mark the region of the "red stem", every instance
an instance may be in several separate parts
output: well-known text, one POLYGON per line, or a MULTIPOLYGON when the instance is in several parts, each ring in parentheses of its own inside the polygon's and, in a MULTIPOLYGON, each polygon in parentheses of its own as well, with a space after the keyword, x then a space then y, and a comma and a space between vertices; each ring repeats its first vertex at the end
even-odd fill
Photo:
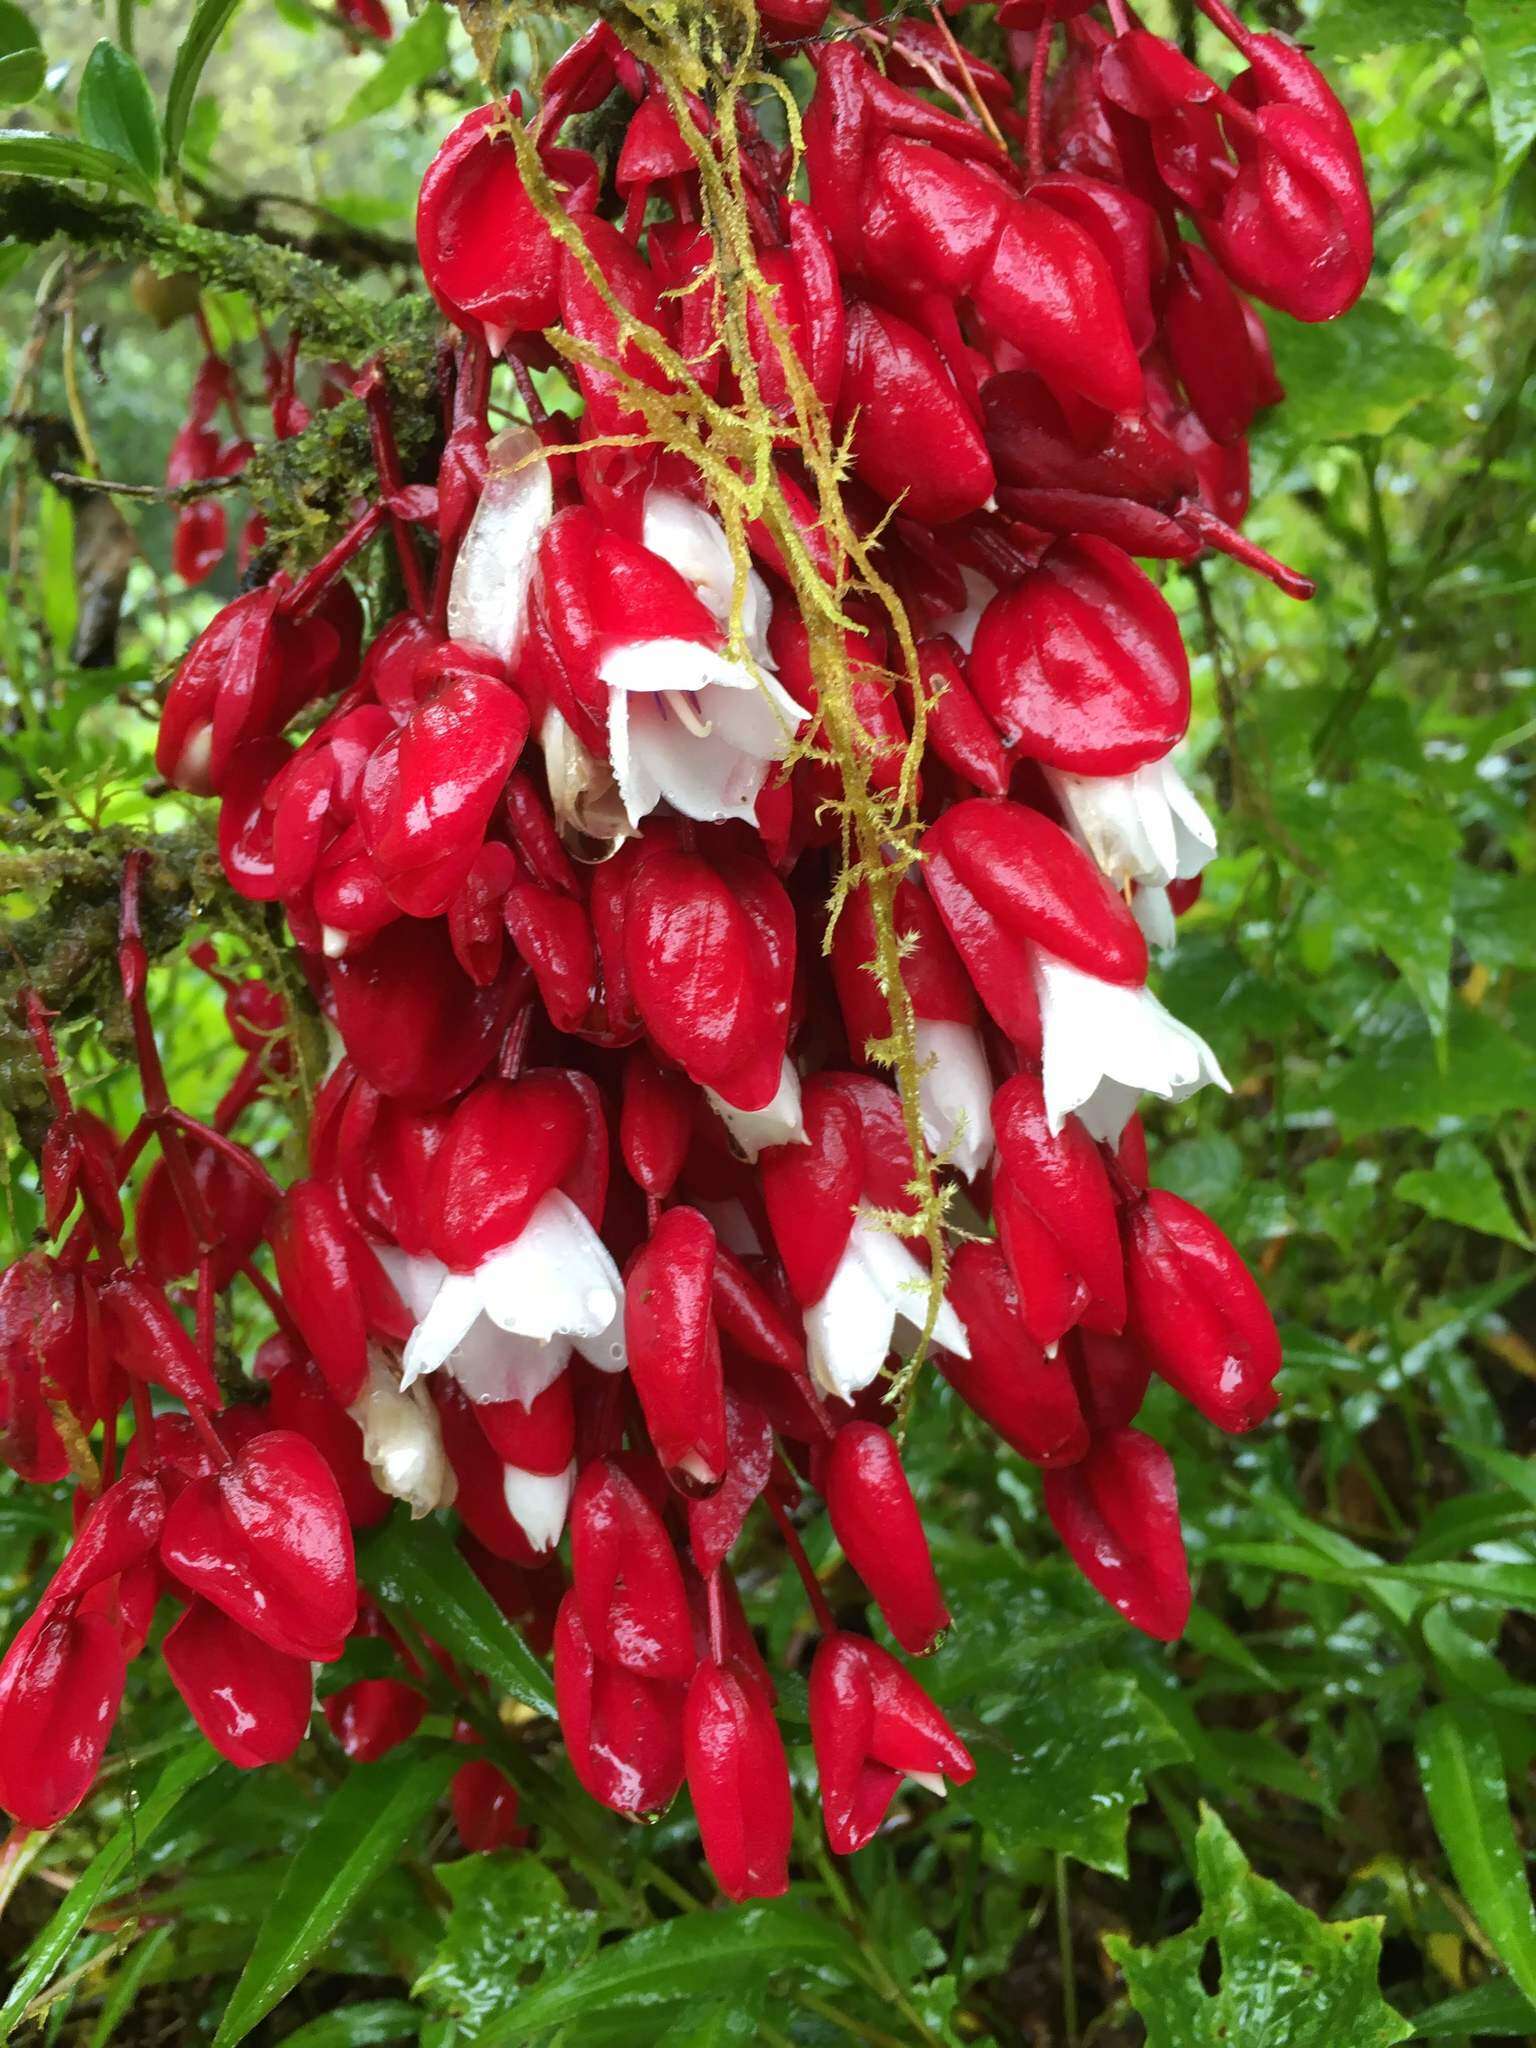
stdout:
POLYGON ((711 1659, 717 1666, 725 1663, 725 1624, 719 1572, 718 1568, 710 1573, 706 1581, 706 1588, 711 1659))
POLYGON ((322 599, 330 585, 346 566, 374 537, 389 515, 382 501, 369 505, 325 555, 286 593, 282 601, 283 611, 288 617, 301 617, 322 599))
MULTIPOLYGON (((353 388, 367 409, 375 467, 387 501, 402 489, 403 477, 383 372, 376 361, 366 369, 353 388)), ((392 532, 410 609, 418 617, 425 617, 428 609, 426 582, 410 521, 401 515, 390 512, 392 532)))
POLYGON ((169 1122, 217 1151, 251 1179, 267 1194, 274 1198, 279 1198, 283 1190, 267 1169, 243 1146, 223 1133, 205 1124, 185 1111, 172 1107, 167 1113, 169 1122))
POLYGON ((771 1515, 776 1523, 808 1597, 818 1628, 824 1633, 835 1633, 835 1621, 823 1590, 800 1540, 783 1506, 770 1489, 764 1496, 771 1515))
POLYGON ((1045 93, 1050 49, 1055 33, 1055 0, 1046 0, 1031 59, 1028 83, 1028 114, 1027 155, 1031 180, 1041 178, 1045 169, 1045 93))

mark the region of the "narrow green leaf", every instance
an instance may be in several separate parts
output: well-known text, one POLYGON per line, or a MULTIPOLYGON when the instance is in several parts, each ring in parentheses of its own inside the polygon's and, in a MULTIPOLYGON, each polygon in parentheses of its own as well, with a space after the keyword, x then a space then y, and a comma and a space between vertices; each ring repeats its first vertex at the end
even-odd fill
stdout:
POLYGON ((448 61, 448 12, 439 0, 431 0, 392 44, 369 78, 353 94, 335 124, 335 130, 344 129, 373 116, 398 102, 408 91, 444 70, 448 61))
POLYGON ((26 129, 0 129, 0 175, 32 177, 54 182, 77 180, 138 188, 142 183, 136 171, 119 157, 77 139, 26 129))
POLYGON ((1108 1936, 1104 1946, 1123 1972, 1132 2004, 1145 2021, 1148 2048, 1346 2048, 1387 2048, 1412 2036, 1412 2026, 1381 1998, 1378 1986, 1381 1921, 1372 1919, 1324 1923, 1275 1884, 1254 1874, 1237 1843, 1216 1814, 1206 1807, 1196 1840, 1196 1867, 1204 1911, 1194 1927, 1154 1947, 1137 1948, 1121 1937, 1108 1936), (1201 1975, 1207 1948, 1212 1939, 1219 1945, 1220 1981, 1216 1992, 1207 1992, 1201 1975))
POLYGON ((218 1768, 230 1774, 210 1745, 200 1737, 171 1756, 150 1792, 120 1824, 76 1880, 55 1913, 28 1949, 13 1979, 0 2014, 0 2042, 9 2038, 23 2010, 58 1970, 93 1910, 191 1787, 218 1768))
POLYGON ((88 143, 115 156, 138 171, 151 191, 158 181, 161 168, 161 141, 153 102, 146 79, 136 62, 106 40, 97 41, 82 74, 77 103, 77 118, 82 135, 88 143))
POLYGON ((131 2010, 146 1976, 171 1938, 172 1928, 163 1924, 156 1927, 129 1952, 122 1965, 113 1975, 97 2021, 88 2038, 85 2048, 106 2048, 131 2010))
POLYGON ((848 1939, 840 1929, 787 1897, 775 1902, 686 1915, 642 1930, 601 1951, 585 1965, 518 1998, 510 2011, 489 2023, 476 2035, 476 2048, 497 2048, 528 2040, 550 2028, 616 2006, 638 2014, 695 2002, 704 1986, 719 1988, 724 1980, 739 1973, 754 1981, 799 1964, 835 1965, 847 1959, 848 1939))
POLYGON ((12 106, 24 104, 41 90, 46 76, 46 60, 37 31, 23 10, 11 0, 0 0, 0 105, 12 106))
POLYGON ((403 1608, 469 1668, 482 1672, 497 1688, 547 1716, 557 1712, 549 1673, 504 1615, 454 1545, 446 1529, 435 1519, 413 1522, 400 1513, 365 1541, 359 1552, 359 1574, 385 1604, 403 1608))
POLYGON ((177 165, 199 80, 215 45, 239 5, 239 0, 199 0, 178 52, 167 96, 164 121, 165 161, 168 168, 177 165))
POLYGON ((1438 1705, 1422 1718, 1415 1747, 1429 1809, 1458 1885, 1475 1918, 1524 1994, 1536 2001, 1536 1919, 1523 1856, 1514 1831, 1502 1757, 1492 1725, 1481 1708, 1469 1703, 1438 1705))
POLYGON ((442 1795, 462 1759, 462 1752, 435 1750, 425 1755, 405 1756, 392 1767, 378 1766, 351 1774, 330 1797, 316 1825, 289 1866, 218 2027, 213 2048, 234 2048, 302 1978, 372 1882, 397 1858, 405 1842, 442 1795))
POLYGON ((1474 2036, 1517 2037, 1528 2041, 1536 2037, 1536 2007, 1508 1980, 1498 1980, 1456 1995, 1416 2015, 1414 2037, 1425 2039, 1474 2036))
POLYGON ((283 2048, 377 2048, 382 2044, 415 2039, 420 2023, 420 2011, 405 2000, 385 1999, 345 2006, 316 2018, 283 2037, 283 2048))

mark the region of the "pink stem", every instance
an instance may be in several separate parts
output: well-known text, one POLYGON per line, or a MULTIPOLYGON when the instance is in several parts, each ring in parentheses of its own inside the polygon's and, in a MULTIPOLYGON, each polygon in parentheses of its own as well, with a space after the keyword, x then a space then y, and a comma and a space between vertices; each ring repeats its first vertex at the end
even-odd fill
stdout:
POLYGON ((804 1587, 818 1627, 824 1633, 834 1633, 836 1624, 824 1592, 785 1509, 770 1490, 764 1497, 804 1587))
POLYGON ((1046 0, 1031 59, 1028 86, 1028 127, 1027 154, 1031 180, 1038 179, 1045 171, 1045 94, 1050 48, 1055 32, 1055 0, 1046 0))

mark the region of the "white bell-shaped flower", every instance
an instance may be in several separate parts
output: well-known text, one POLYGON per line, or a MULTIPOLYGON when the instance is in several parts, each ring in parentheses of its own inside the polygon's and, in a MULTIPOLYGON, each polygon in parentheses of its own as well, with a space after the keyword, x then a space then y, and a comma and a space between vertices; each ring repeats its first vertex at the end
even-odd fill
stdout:
POLYGON ((566 1369, 573 1349, 602 1371, 621 1371, 627 1364, 623 1332, 623 1285, 611 1255, 581 1210, 563 1193, 554 1189, 539 1202, 518 1237, 491 1253, 472 1273, 444 1272, 405 1347, 403 1384, 408 1387, 420 1376, 446 1366, 472 1400, 530 1403, 566 1369))
POLYGON ((990 1161, 994 1148, 990 1106, 994 1087, 979 1034, 972 1025, 919 1018, 915 1020, 916 1051, 919 1065, 918 1086, 924 1136, 929 1146, 959 1170, 966 1179, 973 1179, 990 1161))
POLYGON ((506 1507, 535 1551, 553 1551, 563 1532, 576 1482, 576 1466, 574 1460, 562 1472, 551 1475, 533 1472, 511 1464, 503 1466, 503 1492, 506 1507))
POLYGON ((1071 829, 1107 877, 1118 887, 1129 881, 1162 889, 1176 879, 1193 879, 1216 854, 1216 833, 1213 824, 1168 756, 1126 774, 1097 778, 1047 768, 1045 774, 1071 829))
MULTIPOLYGON (((855 1217, 850 1238, 824 1295, 803 1312, 811 1373, 817 1384, 827 1393, 846 1400, 874 1381, 891 1349, 898 1321, 916 1337, 927 1320, 930 1282, 927 1272, 904 1242, 861 1205, 855 1217)), ((970 1357, 967 1334, 946 1298, 940 1304, 931 1341, 957 1356, 970 1357)))
POLYGON ((1199 1035, 1170 1014, 1146 986, 1125 987, 1092 977, 1038 948, 1035 955, 1035 977, 1043 1030, 1042 1080, 1048 1121, 1053 1133, 1074 1112, 1097 1141, 1116 1143, 1143 1092, 1180 1102, 1208 1083, 1230 1088, 1212 1051, 1199 1035))

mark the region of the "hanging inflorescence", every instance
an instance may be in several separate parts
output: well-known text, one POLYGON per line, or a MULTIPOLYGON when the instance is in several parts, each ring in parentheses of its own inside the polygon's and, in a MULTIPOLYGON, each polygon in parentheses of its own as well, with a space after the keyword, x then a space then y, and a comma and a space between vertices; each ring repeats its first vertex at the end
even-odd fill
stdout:
MULTIPOLYGON (((495 101, 455 128, 422 183, 417 234, 424 277, 448 325, 434 482, 403 474, 382 372, 325 367, 321 398, 350 386, 367 406, 378 482, 321 562, 268 575, 223 609, 188 652, 165 704, 157 762, 171 782, 218 799, 220 855, 237 892, 280 909, 338 1053, 308 1131, 308 1176, 280 1189, 238 1133, 292 1062, 282 1008, 258 981, 226 989, 242 1073, 207 1124, 171 1104, 146 1009, 136 864, 124 876, 121 967, 144 1082, 144 1120, 121 1139, 73 1107, 40 1003, 28 1015, 55 1113, 42 1163, 49 1239, 0 1283, 0 1386, 9 1461, 29 1481, 79 1481, 76 1541, 0 1670, 0 1801, 46 1826, 85 1796, 158 1605, 177 1609, 159 1649, 199 1725, 242 1766, 289 1755, 309 1724, 312 1672, 359 1632, 395 1641, 401 1676, 345 1686, 325 1710, 350 1755, 378 1756, 421 1719, 420 1663, 357 1589, 351 1537, 404 1500, 416 1516, 453 1508, 469 1562, 553 1665, 564 1743, 583 1786, 620 1814, 656 1814, 688 1780, 715 1875, 733 1898, 784 1889, 792 1812, 773 1684, 728 1567, 746 1522, 801 1573, 818 1632, 809 1708, 829 1840, 842 1853, 871 1839, 901 1781, 968 1777, 966 1748, 894 1654, 836 1623, 794 1525, 809 1490, 900 1649, 920 1657, 950 1624, 898 1446, 900 1408, 923 1356, 1044 1480, 1045 1508, 1074 1561, 1127 1621, 1162 1639, 1181 1632, 1191 1599, 1169 1456, 1134 1423, 1154 1374, 1223 1430, 1248 1430, 1273 1409, 1280 1348, 1258 1286, 1210 1218, 1150 1183, 1137 1101, 1226 1084, 1209 1049, 1147 986, 1216 841, 1171 757, 1190 721, 1189 666, 1173 612, 1135 557, 1186 563, 1217 548, 1303 598, 1312 586, 1243 537, 1249 424, 1281 396, 1254 298, 1305 321, 1344 312, 1370 267, 1370 212, 1348 119, 1302 51, 1198 0, 1247 68, 1223 87, 1114 0, 1002 0, 1006 70, 961 50, 945 14, 828 27, 825 0, 717 10, 705 43, 594 27, 549 72, 536 114, 495 101), (274 1328, 246 1377, 216 1371, 219 1299, 250 1286, 274 1328), (401 609, 366 620, 347 569, 387 534, 401 609), (776 37, 811 55, 816 87, 802 113, 774 69, 776 37)), ((225 475, 249 454, 233 367, 210 354, 171 465, 177 481, 225 475)), ((511 1787, 475 1759, 454 1790, 461 1833, 477 1847, 517 1839, 511 1787)), ((194 500, 176 542, 189 578, 225 552, 224 514, 194 500)), ((303 429, 295 350, 266 346, 274 434, 303 429)))

